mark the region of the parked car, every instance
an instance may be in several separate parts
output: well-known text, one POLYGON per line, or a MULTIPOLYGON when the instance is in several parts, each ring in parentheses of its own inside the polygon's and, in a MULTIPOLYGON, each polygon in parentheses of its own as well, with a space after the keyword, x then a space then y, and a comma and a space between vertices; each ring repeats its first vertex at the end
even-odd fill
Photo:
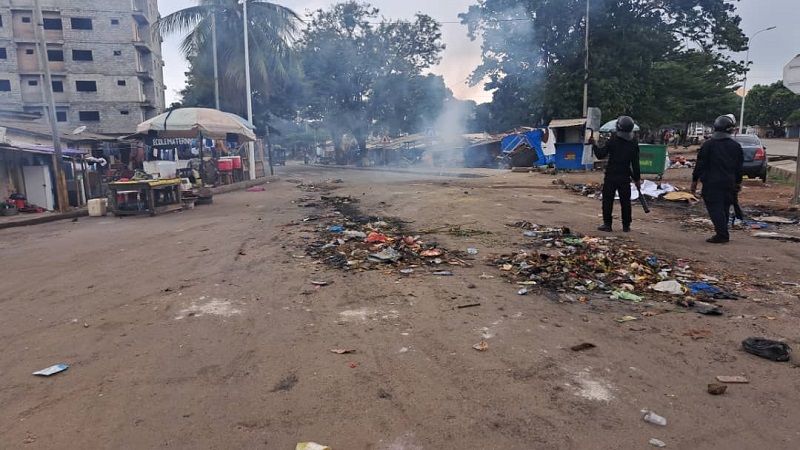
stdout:
POLYGON ((762 182, 767 182, 767 159, 766 148, 757 136, 753 135, 737 135, 732 138, 742 146, 744 159, 743 174, 750 178, 761 178, 762 182))

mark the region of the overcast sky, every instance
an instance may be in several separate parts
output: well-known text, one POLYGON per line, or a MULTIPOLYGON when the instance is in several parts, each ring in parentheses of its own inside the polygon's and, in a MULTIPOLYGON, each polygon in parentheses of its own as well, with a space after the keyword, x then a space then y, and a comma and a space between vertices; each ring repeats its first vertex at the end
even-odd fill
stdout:
MULTIPOLYGON (((752 42, 750 56, 752 64, 747 84, 768 84, 781 78, 783 68, 800 50, 800 5, 798 0, 742 0, 736 4, 742 20, 742 29, 749 36, 762 29, 777 25, 777 29, 759 34, 752 42)), ((465 84, 469 75, 480 62, 480 43, 470 41, 466 34, 466 27, 460 24, 442 23, 443 39, 447 46, 442 63, 432 71, 443 76, 457 98, 472 99, 480 103, 491 100, 491 94, 484 91, 481 86, 470 87, 465 84)), ((425 13, 442 22, 458 22, 458 13, 466 11, 476 0, 371 0, 371 4, 379 8, 385 17, 395 19, 411 19, 416 12, 425 13)), ((176 92, 185 86, 186 63, 179 51, 180 36, 168 36, 163 43, 167 105, 178 99, 176 92)), ((330 0, 274 0, 274 2, 289 7, 302 16, 311 11, 337 2, 330 0)), ((163 16, 180 9, 197 4, 197 0, 159 0, 159 10, 163 16)), ((738 57, 744 59, 745 53, 738 57)))

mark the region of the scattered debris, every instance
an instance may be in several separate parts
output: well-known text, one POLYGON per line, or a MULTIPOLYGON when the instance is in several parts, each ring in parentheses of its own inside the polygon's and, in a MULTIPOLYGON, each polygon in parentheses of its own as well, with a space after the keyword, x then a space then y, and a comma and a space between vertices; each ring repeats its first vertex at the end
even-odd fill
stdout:
POLYGON ((633 321, 639 320, 635 317, 631 316, 624 316, 616 319, 614 320, 619 323, 623 323, 633 321))
POLYGON ((646 422, 661 426, 667 426, 667 419, 658 415, 654 412, 650 411, 647 411, 643 418, 646 422))
POLYGON ((794 224, 798 222, 792 219, 776 216, 767 216, 765 217, 759 217, 755 219, 759 221, 772 224, 794 224))
POLYGON ((478 255, 478 250, 475 248, 468 248, 467 251, 468 254, 471 255, 478 255))
POLYGON ((463 309, 481 306, 481 303, 471 303, 469 304, 459 305, 455 308, 459 309, 463 309))
POLYGON ((684 289, 683 285, 679 282, 675 280, 666 280, 668 281, 663 281, 651 286, 651 289, 656 290, 654 291, 662 292, 674 295, 680 295, 684 294, 684 289))
POLYGON ((699 201, 696 196, 688 192, 670 192, 663 196, 664 199, 670 201, 693 202, 697 202, 699 201))
POLYGON ((487 351, 489 347, 487 342, 486 341, 482 341, 473 345, 473 349, 483 352, 483 351, 487 351))
POLYGON ((517 293, 522 296, 527 295, 529 292, 529 290, 525 288, 521 288, 517 293))
POLYGON ((751 337, 746 339, 742 342, 742 346, 745 351, 760 357, 779 362, 789 361, 790 357, 791 347, 783 342, 757 337, 751 337))
POLYGON ((757 238, 772 239, 793 242, 800 242, 800 236, 796 236, 792 235, 779 233, 775 232, 754 232, 750 235, 757 238))
POLYGON ((716 377, 717 380, 722 383, 735 384, 748 384, 749 380, 743 376, 727 376, 721 375, 716 377))
POLYGON ((262 192, 266 191, 266 187, 262 186, 255 186, 247 189, 245 190, 248 192, 262 192))
POLYGON ((449 271, 436 271, 438 272, 433 272, 433 275, 438 276, 452 276, 454 275, 453 272, 449 271))
POLYGON ((331 349, 330 352, 341 355, 344 354, 351 354, 356 352, 356 350, 354 349, 331 349))
POLYGON ((586 342, 571 347, 571 351, 577 352, 594 348, 596 348, 596 345, 591 343, 586 342))
POLYGON ((703 308, 699 308, 698 313, 705 315, 714 316, 721 316, 723 315, 723 311, 718 307, 707 307, 703 308))
POLYGON ((626 291, 614 291, 611 297, 612 299, 621 300, 629 300, 635 302, 633 303, 638 303, 643 302, 644 298, 626 291))
POLYGON ((707 392, 712 395, 721 395, 725 393, 728 387, 728 386, 724 384, 714 383, 710 383, 707 387, 707 392))
MULTIPOLYGON (((491 264, 504 272, 503 276, 514 281, 534 281, 544 288, 558 292, 573 292, 584 295, 604 293, 635 302, 643 301, 642 293, 653 287, 658 286, 669 294, 677 294, 685 283, 701 280, 706 284, 710 283, 705 274, 692 269, 685 260, 653 255, 630 242, 615 238, 597 238, 575 234, 566 228, 545 227, 525 221, 507 225, 526 229, 525 234, 536 239, 526 245, 527 249, 499 256, 491 260, 491 264)), ((717 283, 724 283, 720 278, 710 277, 717 283)), ((729 298, 735 294, 725 293, 729 298)))
POLYGON ((316 281, 312 280, 311 283, 312 285, 319 286, 327 286, 333 284, 333 281, 316 281))
POLYGON ((63 364, 57 364, 41 370, 34 372, 33 371, 33 375, 49 377, 50 376, 67 370, 70 366, 63 364))
POLYGON ((654 438, 652 438, 651 440, 650 438, 649 444, 655 447, 662 448, 666 447, 666 443, 658 439, 654 438))
POLYGON ((331 447, 319 444, 312 442, 302 442, 297 444, 295 450, 332 450, 331 447))

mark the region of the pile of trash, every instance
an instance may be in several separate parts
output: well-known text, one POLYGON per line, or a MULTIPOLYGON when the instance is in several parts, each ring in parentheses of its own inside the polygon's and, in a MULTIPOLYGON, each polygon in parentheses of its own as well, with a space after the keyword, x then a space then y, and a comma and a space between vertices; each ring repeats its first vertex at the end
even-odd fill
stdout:
POLYGON ((689 160, 682 156, 677 156, 670 161, 669 169, 688 168, 693 168, 697 162, 694 160, 689 160))
POLYGON ((384 270, 388 268, 397 269, 404 275, 410 275, 420 268, 427 269, 435 275, 442 276, 453 275, 446 268, 452 266, 470 266, 463 258, 462 252, 451 252, 439 246, 436 241, 427 241, 421 235, 404 231, 402 221, 361 216, 353 205, 357 201, 349 197, 322 196, 321 200, 325 205, 336 208, 331 212, 317 216, 314 220, 328 219, 316 228, 322 238, 309 244, 306 249, 307 255, 329 266, 345 270, 384 270))
POLYGON ((562 186, 567 189, 586 197, 593 198, 600 198, 602 193, 602 183, 578 183, 572 184, 566 182, 560 178, 552 181, 553 184, 562 186))
POLYGON ((591 294, 608 294, 615 298, 640 302, 645 294, 691 296, 711 299, 739 297, 715 285, 721 283, 720 278, 706 275, 693 270, 687 260, 655 256, 619 239, 590 237, 573 233, 567 228, 542 227, 528 222, 518 222, 509 226, 525 229, 524 236, 534 238, 528 249, 502 255, 491 260, 490 264, 504 272, 505 276, 517 284, 526 287, 519 292, 522 296, 530 289, 540 288, 585 296, 591 294))

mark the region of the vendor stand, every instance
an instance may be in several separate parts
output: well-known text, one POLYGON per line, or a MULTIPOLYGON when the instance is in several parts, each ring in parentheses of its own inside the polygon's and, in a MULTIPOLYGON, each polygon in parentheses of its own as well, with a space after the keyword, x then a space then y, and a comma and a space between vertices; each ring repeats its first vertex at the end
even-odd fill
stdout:
POLYGON ((550 137, 555 139, 555 156, 554 161, 556 170, 588 170, 592 168, 594 159, 590 149, 589 151, 586 146, 587 128, 587 118, 579 118, 577 119, 568 119, 552 120, 548 127, 552 130, 555 135, 550 137))
POLYGON ((181 188, 181 179, 119 181, 109 183, 108 188, 110 192, 111 210, 115 216, 138 215, 148 214, 152 216, 159 214, 179 210, 183 208, 181 188))
POLYGON ((208 185, 213 186, 213 180, 217 179, 220 172, 220 163, 225 167, 229 166, 230 182, 243 181, 244 175, 242 156, 236 154, 239 150, 238 145, 255 141, 254 126, 239 116, 210 108, 179 108, 155 117, 138 125, 136 135, 144 139, 158 160, 163 160, 162 155, 166 153, 167 159, 174 163, 162 163, 168 170, 157 170, 159 177, 168 178, 180 174, 185 178, 192 178, 196 184, 196 190, 200 191, 208 185), (233 149, 226 146, 225 143, 233 143, 237 148, 233 149), (198 176, 184 177, 185 173, 195 174, 198 176), (169 173, 166 177, 163 172, 169 173))

